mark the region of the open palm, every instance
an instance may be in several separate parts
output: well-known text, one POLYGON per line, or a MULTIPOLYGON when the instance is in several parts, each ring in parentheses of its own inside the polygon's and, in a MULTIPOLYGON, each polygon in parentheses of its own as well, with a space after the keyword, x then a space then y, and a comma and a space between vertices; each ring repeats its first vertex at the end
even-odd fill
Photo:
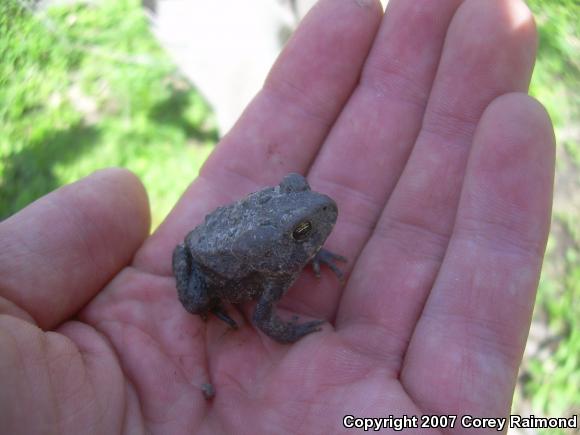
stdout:
POLYGON ((378 417, 427 414, 505 416, 509 411, 516 376, 526 338, 549 225, 554 147, 550 122, 540 105, 525 95, 535 56, 535 30, 527 8, 517 0, 392 0, 383 19, 376 0, 321 0, 294 34, 260 91, 231 132, 225 137, 168 218, 152 236, 147 236, 149 222, 146 195, 136 178, 122 170, 105 170, 50 194, 0 225, 0 312, 0 349, 0 426, 12 433, 140 433, 330 433, 342 430, 343 416, 378 417), (170 266, 173 247, 214 208, 279 181, 290 171, 306 174, 313 189, 331 195, 339 205, 339 219, 326 247, 349 258, 344 286, 326 269, 319 280, 307 269, 278 306, 282 316, 328 319, 323 329, 291 345, 279 345, 250 324, 252 304, 227 309, 241 328, 233 331, 213 316, 207 323, 187 313, 178 301, 170 266), (206 401, 201 387, 208 382, 216 386, 215 398, 206 401))

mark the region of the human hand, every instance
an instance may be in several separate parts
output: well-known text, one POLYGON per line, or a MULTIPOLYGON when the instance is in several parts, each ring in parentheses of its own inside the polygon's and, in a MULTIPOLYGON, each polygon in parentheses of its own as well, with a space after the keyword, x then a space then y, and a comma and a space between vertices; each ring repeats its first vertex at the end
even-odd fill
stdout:
POLYGON ((225 137, 166 221, 150 238, 147 198, 139 181, 123 170, 106 170, 50 194, 0 224, 0 310, 0 349, 0 426, 8 433, 111 433, 126 432, 179 433, 333 433, 341 430, 344 415, 375 417, 433 414, 507 415, 526 338, 549 225, 554 158, 554 141, 549 119, 540 105, 525 95, 535 56, 535 32, 529 11, 517 0, 392 0, 383 21, 377 2, 364 0, 321 0, 289 42, 263 88, 230 133, 225 137), (171 271, 171 251, 215 206, 277 182, 288 172, 306 173, 313 189, 331 195, 339 205, 339 219, 327 247, 348 257, 347 281, 343 289, 329 273, 319 281, 306 271, 279 305, 280 309, 330 321, 322 329, 291 345, 281 345, 264 336, 249 323, 252 304, 243 305, 244 315, 229 309, 241 329, 234 331, 216 317, 206 322, 187 313, 178 301, 171 271), (205 401, 200 388, 209 381, 217 388, 215 398, 205 401))

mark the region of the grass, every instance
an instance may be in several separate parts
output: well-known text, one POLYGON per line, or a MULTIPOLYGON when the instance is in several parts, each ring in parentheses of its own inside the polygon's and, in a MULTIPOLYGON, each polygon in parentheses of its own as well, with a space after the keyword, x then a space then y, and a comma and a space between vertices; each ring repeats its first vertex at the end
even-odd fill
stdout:
POLYGON ((533 414, 560 417, 580 413, 580 137, 580 33, 577 23, 580 12, 580 4, 574 0, 528 0, 529 4, 536 17, 540 39, 538 58, 531 85, 531 94, 537 98, 546 106, 554 123, 557 141, 557 167, 551 232, 536 303, 531 337, 536 337, 532 346, 528 342, 528 348, 533 348, 524 362, 520 371, 520 389, 514 409, 528 409, 533 414))
MULTIPOLYGON (((151 199, 154 226, 160 222, 194 176, 218 139, 211 112, 198 93, 186 83, 152 37, 137 0, 102 1, 99 8, 89 2, 51 8, 33 15, 15 0, 3 0, 0 4, 0 200, 0 219, 10 215, 45 193, 106 166, 124 166, 138 174, 145 184, 151 199)), ((540 284, 528 354, 522 366, 514 411, 549 416, 567 416, 580 411, 580 205, 580 52, 580 37, 577 24, 580 8, 576 0, 529 0, 537 18, 540 37, 539 56, 530 92, 545 104, 554 122, 558 141, 558 158, 553 223, 545 265, 540 284)))
POLYGON ((154 227, 161 221, 197 172, 217 140, 217 134, 210 109, 197 92, 186 83, 149 33, 147 22, 136 0, 106 1, 98 8, 87 3, 51 8, 33 15, 15 0, 6 0, 0 6, 0 124, 3 134, 0 138, 0 218, 5 218, 35 199, 62 185, 78 179, 102 167, 121 166, 131 169, 142 179, 150 195, 154 227))

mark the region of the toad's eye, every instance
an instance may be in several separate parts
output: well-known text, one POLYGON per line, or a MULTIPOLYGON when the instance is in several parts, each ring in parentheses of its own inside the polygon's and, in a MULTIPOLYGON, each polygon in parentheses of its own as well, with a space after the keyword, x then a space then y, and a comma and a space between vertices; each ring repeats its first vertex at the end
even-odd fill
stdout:
POLYGON ((293 231, 292 236, 295 240, 304 240, 310 233, 312 229, 312 225, 310 221, 304 221, 302 222, 301 222, 295 227, 293 231))

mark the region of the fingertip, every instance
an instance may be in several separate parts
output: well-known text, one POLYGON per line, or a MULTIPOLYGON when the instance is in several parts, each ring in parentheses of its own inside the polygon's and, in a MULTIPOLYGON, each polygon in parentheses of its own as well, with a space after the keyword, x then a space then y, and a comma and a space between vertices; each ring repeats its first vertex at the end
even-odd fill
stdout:
POLYGON ((128 169, 119 167, 112 167, 98 170, 91 174, 86 179, 97 183, 101 183, 104 190, 114 193, 111 200, 123 209, 123 220, 128 224, 124 226, 133 231, 133 237, 143 239, 149 234, 151 221, 150 206, 147 192, 144 185, 138 176, 128 169))
POLYGON ((533 65, 535 62, 539 40, 535 17, 525 1, 521 0, 510 0, 504 3, 506 3, 507 18, 509 23, 509 27, 512 31, 520 36, 524 42, 523 46, 526 49, 522 51, 522 55, 533 65))
MULTIPOLYGON (((511 23, 513 23, 513 27, 518 27, 523 25, 527 26, 534 23, 533 15, 531 11, 524 0, 494 0, 499 4, 505 4, 505 9, 511 23)), ((481 2, 485 2, 487 0, 476 0, 481 2)))
POLYGON ((486 112, 494 112, 498 111, 504 114, 509 114, 516 121, 521 121, 535 127, 538 130, 552 131, 552 124, 550 116, 543 104, 533 97, 521 92, 511 92, 500 96, 490 103, 486 112))
POLYGON ((455 231, 467 237, 475 231, 485 232, 489 241, 501 246, 511 243, 511 247, 525 251, 540 259, 543 255, 550 223, 555 163, 555 143, 553 130, 549 116, 544 108, 539 102, 523 93, 509 93, 497 98, 486 108, 475 134, 473 148, 469 161, 467 174, 455 231))
POLYGON ((486 56, 490 58, 502 59, 502 62, 487 63, 492 68, 489 72, 494 76, 506 80, 506 72, 510 72, 508 77, 518 80, 513 83, 515 89, 524 91, 528 87, 535 61, 538 42, 538 37, 533 15, 525 3, 521 0, 466 0, 459 8, 453 20, 452 31, 454 35, 458 36, 462 50, 461 56, 479 55, 484 61, 486 56), (483 57, 481 50, 489 52, 483 57))
POLYGON ((0 253, 0 296, 29 314, 40 327, 48 329, 58 324, 77 311, 101 289, 120 270, 129 264, 149 233, 150 216, 147 197, 144 187, 136 176, 129 171, 117 167, 98 171, 76 182, 58 189, 41 198, 0 224, 0 237, 3 241, 3 249, 0 253))
POLYGON ((492 22, 494 21, 498 29, 512 30, 523 29, 535 31, 535 24, 533 15, 526 3, 522 0, 466 0, 458 10, 458 14, 466 14, 476 19, 486 19, 492 22))
MULTIPOLYGON (((545 163, 546 158, 553 160, 555 156, 555 137, 552 123, 549 114, 543 105, 536 99, 524 93, 518 92, 512 92, 500 96, 493 100, 485 110, 478 128, 478 132, 494 136, 501 133, 501 143, 497 147, 511 153, 507 146, 513 146, 521 148, 520 152, 537 150, 535 152, 540 154, 535 157, 545 163)), ((491 143, 497 143, 497 139, 491 143)))
MULTIPOLYGON (((63 187, 54 192, 54 198, 63 209, 72 208, 79 212, 77 218, 83 220, 84 229, 93 233, 90 239, 97 243, 116 244, 116 248, 112 246, 107 247, 111 252, 124 253, 122 262, 126 263, 130 261, 134 253, 149 234, 151 220, 148 196, 145 188, 138 176, 128 169, 117 167, 112 167, 98 170, 84 178, 63 187), (94 240, 98 234, 100 240, 94 240)), ((120 259, 115 255, 109 255, 109 259, 115 264, 120 259)))

